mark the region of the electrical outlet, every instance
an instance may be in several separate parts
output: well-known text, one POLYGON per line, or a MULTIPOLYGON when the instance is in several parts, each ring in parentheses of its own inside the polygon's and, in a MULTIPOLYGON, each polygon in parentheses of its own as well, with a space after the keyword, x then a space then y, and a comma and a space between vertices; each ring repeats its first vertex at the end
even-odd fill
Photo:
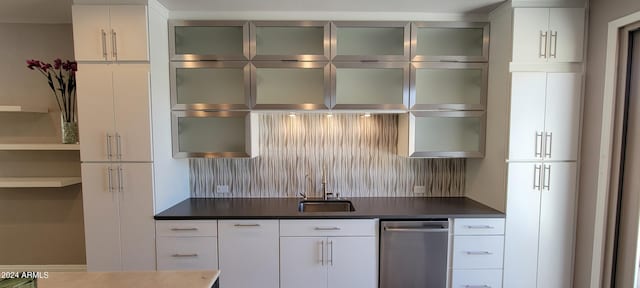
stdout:
POLYGON ((414 186, 414 190, 413 191, 415 195, 425 195, 426 193, 426 187, 424 186, 414 186))
POLYGON ((221 194, 226 194, 230 193, 230 190, 228 185, 217 185, 216 188, 216 193, 221 194))

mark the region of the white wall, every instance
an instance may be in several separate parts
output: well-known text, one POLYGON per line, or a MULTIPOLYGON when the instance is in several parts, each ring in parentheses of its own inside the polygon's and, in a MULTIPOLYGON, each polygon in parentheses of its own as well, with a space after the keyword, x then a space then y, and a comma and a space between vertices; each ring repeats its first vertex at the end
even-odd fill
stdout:
POLYGON ((595 214, 601 128, 602 124, 602 111, 604 80, 604 73, 607 38, 607 25, 611 21, 640 10, 640 0, 591 0, 589 14, 586 89, 584 102, 580 180, 578 223, 574 280, 574 287, 590 287, 593 250, 595 214))

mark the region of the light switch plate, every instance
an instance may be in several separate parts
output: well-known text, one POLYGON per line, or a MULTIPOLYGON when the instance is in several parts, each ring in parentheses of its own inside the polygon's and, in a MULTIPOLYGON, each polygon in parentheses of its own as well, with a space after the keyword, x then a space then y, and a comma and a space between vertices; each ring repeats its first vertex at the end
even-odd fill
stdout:
POLYGON ((413 191, 415 195, 425 195, 426 193, 426 187, 424 186, 414 186, 414 191, 413 191))
POLYGON ((227 185, 217 185, 216 188, 216 193, 221 194, 229 194, 230 192, 229 186, 227 185))

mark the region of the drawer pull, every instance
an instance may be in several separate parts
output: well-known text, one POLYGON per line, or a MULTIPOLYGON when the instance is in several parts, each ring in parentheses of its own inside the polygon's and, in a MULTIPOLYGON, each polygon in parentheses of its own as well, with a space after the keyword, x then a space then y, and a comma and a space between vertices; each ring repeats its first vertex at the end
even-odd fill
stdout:
POLYGON ((494 226, 486 225, 465 225, 464 227, 468 229, 492 229, 496 228, 494 226))
POLYGON ((470 255, 491 255, 494 254, 488 251, 466 251, 465 254, 470 255))
POLYGON ((199 255, 196 253, 192 254, 172 254, 172 257, 182 258, 189 257, 196 257, 199 255))
POLYGON ((315 227, 314 230, 319 231, 332 231, 341 230, 341 228, 339 227, 315 227))
POLYGON ((174 231, 196 231, 199 229, 197 228, 172 228, 169 230, 174 231))
POLYGON ((485 285, 465 285, 464 288, 490 288, 493 286, 485 285))
POLYGON ((236 224, 233 226, 238 227, 260 227, 260 224, 236 224))

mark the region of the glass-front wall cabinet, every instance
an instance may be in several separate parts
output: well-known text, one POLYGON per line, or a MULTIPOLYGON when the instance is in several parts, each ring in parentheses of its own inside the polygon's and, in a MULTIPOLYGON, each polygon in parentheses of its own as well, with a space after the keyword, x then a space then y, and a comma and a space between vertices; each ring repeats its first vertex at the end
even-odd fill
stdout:
POLYGON ((489 38, 489 24, 484 22, 415 22, 412 24, 411 61, 448 61, 471 62, 488 62, 489 38))
POLYGON ((410 52, 410 24, 407 22, 332 22, 332 41, 335 45, 331 46, 332 52, 332 60, 337 61, 408 61, 410 52))
POLYGON ((202 21, 198 20, 190 21, 180 21, 174 20, 169 22, 170 54, 170 60, 175 61, 214 60, 249 60, 249 23, 246 21, 202 21))
POLYGON ((401 62, 381 62, 377 63, 347 62, 334 62, 332 69, 333 84, 332 88, 334 97, 332 103, 334 109, 353 109, 384 110, 388 109, 393 110, 406 110, 408 106, 408 100, 409 92, 408 88, 409 76, 409 64, 401 62))
POLYGON ((329 22, 307 21, 260 21, 256 22, 251 22, 250 28, 251 54, 251 60, 285 60, 308 61, 328 61, 330 56, 330 29, 329 22))
POLYGON ((410 109, 415 110, 449 110, 453 109, 464 110, 481 110, 485 109, 486 105, 488 78, 488 64, 484 63, 445 63, 415 62, 411 64, 411 80, 410 109))
POLYGON ((254 67, 252 67, 252 82, 253 108, 257 110, 263 109, 272 110, 309 110, 328 109, 330 105, 330 68, 328 62, 280 62, 262 61, 260 62, 254 62, 254 67))
POLYGON ((172 111, 173 154, 174 158, 182 158, 203 157, 207 158, 226 157, 254 157, 258 155, 258 151, 257 142, 254 138, 258 137, 258 130, 257 115, 246 112, 215 112, 193 111, 172 111))
POLYGON ((245 110, 249 109, 251 105, 250 94, 250 65, 245 61, 198 61, 196 62, 171 62, 171 93, 172 109, 181 110, 245 110))
POLYGON ((421 111, 401 115, 399 119, 399 141, 398 151, 403 155, 410 157, 428 157, 432 158, 443 157, 466 158, 480 158, 484 156, 485 142, 486 117, 484 111, 427 112, 421 111))

